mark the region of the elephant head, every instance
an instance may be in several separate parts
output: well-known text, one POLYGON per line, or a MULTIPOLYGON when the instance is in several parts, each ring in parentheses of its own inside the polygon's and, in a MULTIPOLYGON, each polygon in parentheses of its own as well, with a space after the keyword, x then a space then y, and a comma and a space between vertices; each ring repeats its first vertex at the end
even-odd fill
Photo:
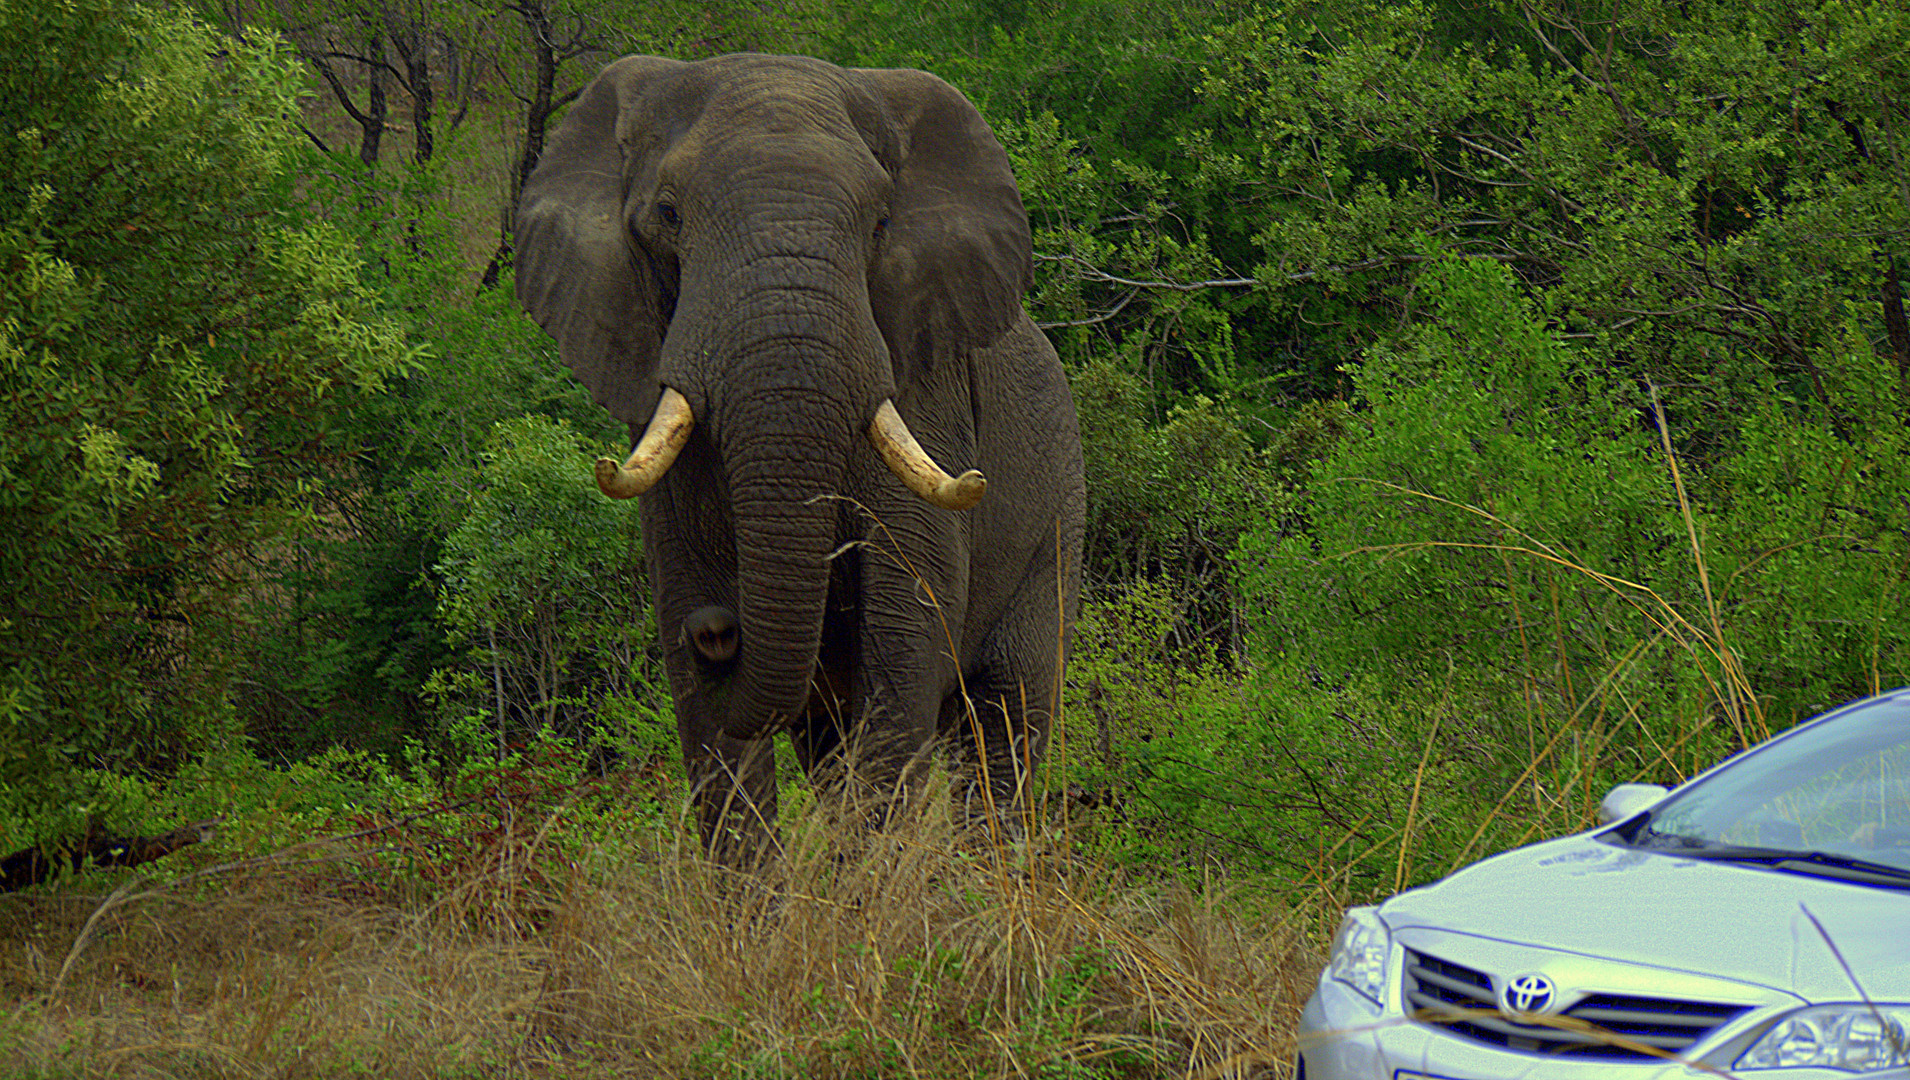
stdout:
POLYGON ((947 510, 964 510, 982 497, 986 482, 973 470, 952 477, 925 454, 892 403, 899 389, 952 351, 988 345, 1018 321, 1031 263, 1030 229, 1004 152, 975 109, 947 83, 918 71, 844 69, 806 58, 739 55, 695 63, 632 56, 608 66, 570 109, 525 188, 517 217, 517 293, 522 304, 559 342, 562 358, 599 404, 643 434, 627 462, 598 462, 599 486, 612 497, 629 497, 660 483, 691 439, 728 499, 740 657, 717 720, 729 737, 754 739, 800 711, 809 695, 837 537, 835 505, 857 440, 868 439, 911 491, 947 510))

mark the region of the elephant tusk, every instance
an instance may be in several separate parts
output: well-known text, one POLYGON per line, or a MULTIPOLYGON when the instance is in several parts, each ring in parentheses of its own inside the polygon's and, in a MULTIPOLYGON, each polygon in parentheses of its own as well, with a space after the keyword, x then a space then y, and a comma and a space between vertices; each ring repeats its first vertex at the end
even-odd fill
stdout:
POLYGON ((959 511, 973 507, 985 493, 987 481, 979 471, 971 469, 956 477, 951 477, 930 458, 910 431, 889 399, 884 399, 868 429, 869 438, 888 466, 917 496, 940 508, 959 511))
POLYGON ((665 386, 654 413, 636 447, 621 465, 612 458, 600 458, 595 462, 594 471, 599 489, 605 496, 615 499, 626 499, 646 492, 666 473, 687 441, 694 426, 694 419, 687 398, 672 388, 665 386))

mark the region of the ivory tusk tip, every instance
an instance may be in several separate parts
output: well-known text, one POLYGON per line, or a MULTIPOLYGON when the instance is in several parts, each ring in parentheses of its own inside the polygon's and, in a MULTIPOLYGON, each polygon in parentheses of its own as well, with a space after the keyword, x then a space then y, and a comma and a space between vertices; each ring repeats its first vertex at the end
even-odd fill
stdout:
POLYGON ((979 470, 971 469, 956 477, 950 477, 928 456, 902 419, 892 400, 884 399, 868 427, 868 436, 892 472, 917 496, 942 509, 957 511, 969 510, 982 498, 987 482, 979 470))
POLYGON ((945 508, 958 511, 968 510, 977 504, 986 492, 987 480, 980 471, 971 469, 948 481, 944 486, 945 508))
POLYGON ((626 499, 643 494, 663 477, 689 438, 694 422, 687 400, 680 392, 666 386, 662 391, 655 410, 642 436, 626 460, 620 463, 610 458, 599 458, 594 465, 594 474, 600 490, 608 498, 626 499))
POLYGON ((594 464, 594 475, 601 494, 613 499, 627 499, 642 493, 644 487, 640 478, 625 470, 619 462, 610 458, 598 458, 594 464))

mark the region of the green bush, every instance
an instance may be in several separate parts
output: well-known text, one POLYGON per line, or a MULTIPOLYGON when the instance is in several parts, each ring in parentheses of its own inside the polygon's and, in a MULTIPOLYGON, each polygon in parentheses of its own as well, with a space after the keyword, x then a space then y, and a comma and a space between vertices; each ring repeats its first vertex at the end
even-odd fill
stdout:
POLYGON ((1063 726, 1057 743, 1073 801, 1086 812, 1081 821, 1095 845, 1121 859, 1165 871, 1203 868, 1209 859, 1264 865, 1267 851, 1230 823, 1242 820, 1242 802, 1255 799, 1252 753, 1243 751, 1250 721, 1242 705, 1243 673, 1210 642, 1178 640, 1189 600, 1168 580, 1141 579, 1113 587, 1084 603, 1068 673, 1063 726))
POLYGON ((553 342, 519 310, 507 272, 498 288, 472 288, 470 270, 459 261, 460 237, 470 224, 453 215, 443 165, 472 135, 468 128, 443 142, 433 162, 367 169, 355 156, 300 149, 304 199, 339 230, 342 244, 359 255, 364 285, 422 351, 384 393, 358 401, 340 426, 357 453, 326 473, 318 497, 325 526, 261 556, 262 571, 278 585, 258 606, 237 703, 260 753, 292 760, 340 744, 396 755, 408 739, 442 739, 439 719, 424 690, 434 671, 467 662, 436 615, 445 539, 466 515, 476 489, 458 478, 469 472, 495 424, 528 414, 564 419, 596 440, 616 440, 622 433, 558 364, 553 342))
POLYGON ((604 499, 591 479, 590 462, 612 449, 581 438, 562 422, 531 415, 495 425, 474 467, 444 466, 432 473, 437 483, 468 492, 462 516, 446 536, 437 574, 442 583, 437 613, 461 659, 437 671, 429 685, 447 719, 483 714, 502 748, 543 728, 648 759, 674 747, 673 725, 665 722, 669 697, 657 652, 634 503, 604 499))
POLYGON ((1425 315, 1371 353, 1354 378, 1359 394, 1349 429, 1308 478, 1302 529, 1265 527, 1241 543, 1245 592, 1274 614, 1256 629, 1261 697, 1267 765, 1302 775, 1300 817, 1373 852, 1363 872, 1369 889, 1394 885, 1521 839, 1582 825, 1609 784, 1639 779, 1674 782, 1800 717, 1902 679, 1904 476, 1888 368, 1864 351, 1818 359, 1843 405, 1831 413, 1777 396, 1747 414, 1742 435, 1702 472, 1668 453, 1649 395, 1610 379, 1597 349, 1568 344, 1544 326, 1505 269, 1487 260, 1442 260, 1417 283, 1425 315))
POLYGON ((297 140, 298 74, 276 45, 225 39, 180 16, 98 0, 0 5, 0 186, 0 544, 0 785, 15 812, 62 830, 94 811, 102 790, 86 770, 162 769, 232 741, 236 726, 227 700, 246 634, 241 597, 262 586, 255 558, 318 524, 314 495, 321 473, 351 453, 336 437, 345 410, 405 369, 413 353, 358 283, 359 269, 332 228, 287 213, 288 165, 297 140))

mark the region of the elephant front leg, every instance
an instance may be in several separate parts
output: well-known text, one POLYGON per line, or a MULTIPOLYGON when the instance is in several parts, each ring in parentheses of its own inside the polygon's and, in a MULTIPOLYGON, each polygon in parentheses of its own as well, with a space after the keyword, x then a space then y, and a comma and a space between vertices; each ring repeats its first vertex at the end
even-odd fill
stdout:
POLYGON ((967 554, 948 512, 907 503, 887 508, 883 523, 862 550, 860 648, 862 657, 853 699, 860 704, 849 742, 865 790, 891 808, 919 794, 935 744, 943 700, 960 681, 958 661, 967 614, 967 554), (908 538, 908 547, 898 550, 899 538, 908 538))
POLYGON ((693 730, 693 725, 679 725, 692 804, 705 850, 712 859, 733 867, 755 866, 778 849, 776 832, 777 796, 773 739, 735 740, 716 732, 693 730))

